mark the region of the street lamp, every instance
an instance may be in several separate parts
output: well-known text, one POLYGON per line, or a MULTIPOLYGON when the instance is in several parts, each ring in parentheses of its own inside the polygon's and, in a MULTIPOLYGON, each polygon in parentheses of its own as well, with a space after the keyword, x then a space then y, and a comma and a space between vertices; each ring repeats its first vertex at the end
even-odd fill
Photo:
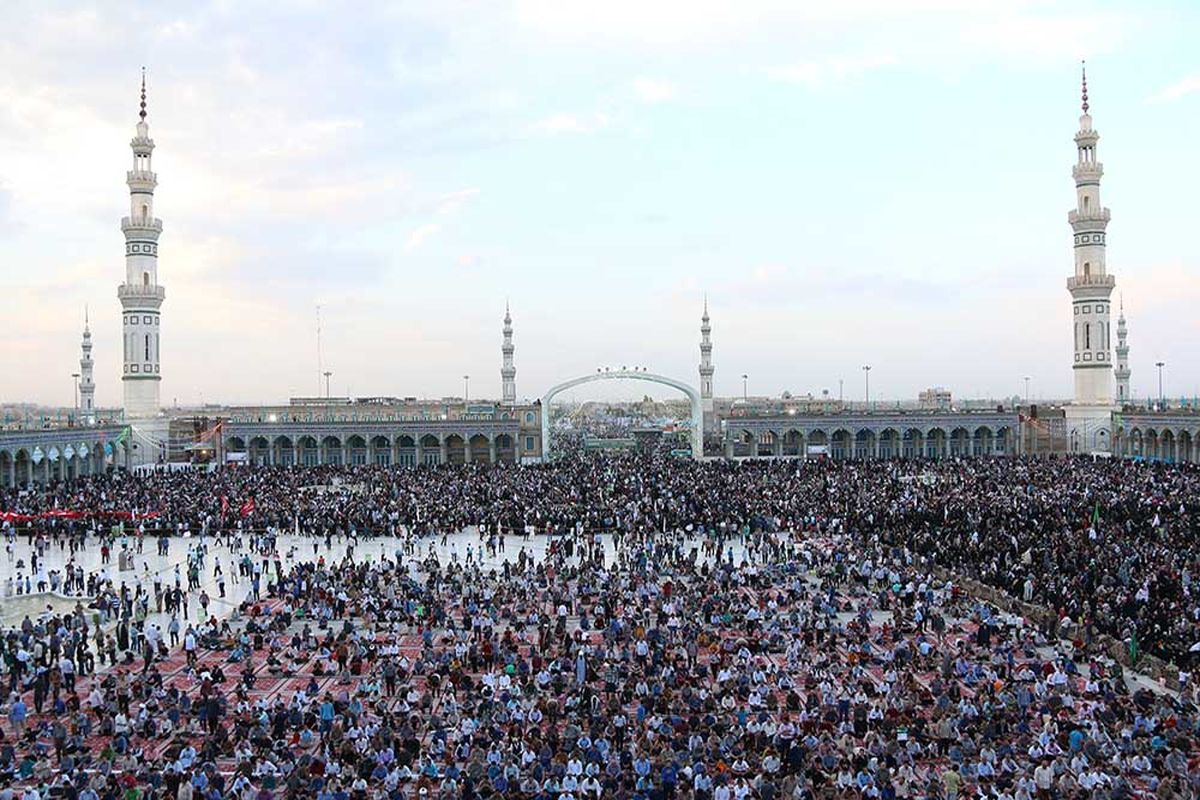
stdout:
POLYGON ((869 373, 871 369, 871 365, 864 365, 863 367, 865 384, 865 403, 869 411, 870 398, 869 387, 869 373))
POLYGON ((72 373, 71 376, 73 379, 74 390, 73 395, 74 400, 73 400, 76 416, 78 416, 79 407, 78 390, 78 380, 80 376, 80 373, 72 373))
POLYGON ((327 404, 330 399, 330 378, 333 372, 329 371, 324 371, 323 374, 325 378, 326 390, 326 396, 327 404))
POLYGON ((1163 368, 1166 362, 1159 361, 1155 363, 1158 370, 1159 396, 1159 410, 1163 409, 1164 400, 1163 387, 1163 368))
POLYGON ((1025 386, 1025 398, 1026 406, 1030 405, 1029 404, 1030 384, 1030 376, 1024 376, 1025 386))
POLYGON ((469 400, 469 383, 470 375, 463 375, 464 383, 464 406, 469 400))
POLYGON ((748 377, 747 373, 742 375, 743 383, 743 399, 745 403, 748 399, 747 386, 748 377))

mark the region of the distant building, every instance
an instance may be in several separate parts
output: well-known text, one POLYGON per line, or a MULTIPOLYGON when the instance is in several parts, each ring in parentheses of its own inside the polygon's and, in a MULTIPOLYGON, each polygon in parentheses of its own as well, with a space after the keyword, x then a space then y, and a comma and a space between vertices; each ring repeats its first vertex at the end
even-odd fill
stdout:
POLYGON ((942 387, 934 387, 921 391, 918 395, 918 402, 922 409, 943 410, 949 410, 952 406, 952 394, 950 390, 942 387))

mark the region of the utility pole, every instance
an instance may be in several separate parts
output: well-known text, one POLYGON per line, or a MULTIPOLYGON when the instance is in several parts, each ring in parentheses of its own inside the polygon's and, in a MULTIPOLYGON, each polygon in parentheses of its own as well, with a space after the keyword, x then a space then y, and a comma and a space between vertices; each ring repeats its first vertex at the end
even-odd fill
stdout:
POLYGON ((324 371, 323 374, 325 378, 325 386, 327 405, 330 399, 330 378, 333 372, 329 371, 324 371))
POLYGON ((1163 369, 1165 362, 1161 360, 1155 363, 1158 370, 1159 398, 1159 410, 1164 410, 1163 374, 1163 369))
POLYGON ((1029 405, 1030 389, 1030 376, 1024 376, 1025 388, 1025 401, 1027 407, 1029 405))
POLYGON ((318 397, 320 392, 321 377, 323 373, 322 356, 321 331, 321 304, 316 304, 316 337, 317 359, 318 383, 318 397))
POLYGON ((868 411, 870 407, 869 378, 869 374, 871 369, 871 365, 864 365, 863 367, 865 383, 865 401, 868 411))
POLYGON ((79 407, 78 384, 78 380, 80 376, 80 373, 72 373, 71 375, 73 379, 74 390, 73 395, 73 404, 76 417, 78 417, 79 407))
POLYGON ((744 402, 748 402, 748 398, 747 385, 748 377, 747 373, 742 375, 743 383, 743 398, 744 402))
POLYGON ((470 375, 463 375, 464 385, 464 407, 469 401, 469 383, 470 375))

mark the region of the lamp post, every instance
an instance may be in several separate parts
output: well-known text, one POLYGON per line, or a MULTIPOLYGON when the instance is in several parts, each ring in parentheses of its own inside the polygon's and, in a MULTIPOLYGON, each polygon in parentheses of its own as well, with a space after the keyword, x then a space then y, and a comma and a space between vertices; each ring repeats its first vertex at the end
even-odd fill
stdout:
POLYGON ((748 394, 747 387, 748 375, 743 373, 742 377, 743 381, 743 399, 745 403, 748 399, 748 394))
POLYGON ((1025 401, 1027 406, 1029 405, 1030 385, 1030 376, 1024 376, 1025 386, 1025 401))
POLYGON ((74 390, 73 395, 73 403, 76 416, 77 418, 79 409, 78 388, 78 380, 81 374, 76 372, 71 374, 73 381, 74 390))
POLYGON ((1163 410, 1164 403, 1163 382, 1163 368, 1166 362, 1162 361, 1157 361, 1156 366, 1158 370, 1159 398, 1159 410, 1163 410))
POLYGON ((869 381, 869 374, 871 369, 871 365, 863 365, 865 388, 865 403, 869 411, 870 404, 869 381))
POLYGON ((329 371, 324 371, 323 374, 325 378, 326 398, 328 404, 330 397, 330 378, 333 372, 329 371))
POLYGON ((463 375, 464 385, 464 407, 469 400, 469 383, 470 375, 463 375))

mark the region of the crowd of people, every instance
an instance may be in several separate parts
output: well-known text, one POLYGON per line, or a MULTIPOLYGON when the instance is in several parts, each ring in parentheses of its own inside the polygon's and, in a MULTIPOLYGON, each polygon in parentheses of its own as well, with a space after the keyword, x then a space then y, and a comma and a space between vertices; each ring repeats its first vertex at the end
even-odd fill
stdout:
MULTIPOLYGON (((6 490, 0 494, 0 510, 29 515, 64 509, 143 514, 130 524, 144 534, 278 529, 327 536, 439 535, 468 528, 550 536, 584 532, 623 534, 678 530, 709 534, 842 531, 863 541, 878 540, 910 550, 919 558, 1056 611, 1090 637, 1100 632, 1130 643, 1140 650, 1185 663, 1200 638, 1200 538, 1193 535, 1200 521, 1200 470, 1194 465, 1166 465, 1110 459, 971 459, 936 461, 801 461, 697 462, 659 458, 577 458, 542 466, 446 466, 433 468, 339 467, 227 469, 208 473, 162 473, 86 478, 34 491, 6 490)), ((74 538, 105 533, 111 523, 95 517, 15 523, 14 535, 74 538)))
POLYGON ((6 524, 9 558, 38 566, 49 548, 122 548, 139 554, 158 535, 158 553, 186 547, 186 561, 166 576, 90 575, 60 586, 83 595, 72 611, 29 617, 0 637, 0 800, 290 797, 336 800, 518 797, 533 800, 763 800, 821 798, 938 798, 1193 798, 1200 787, 1199 715, 1188 660, 1200 624, 1195 541, 1200 473, 1193 467, 1089 459, 884 462, 694 462, 652 455, 578 456, 546 466, 270 468, 99 477, 0 495, 0 512, 141 510, 121 532, 84 514, 6 524), (1129 677, 1092 642, 1098 632, 1115 635, 1182 666, 1178 693, 1129 677), (971 577, 1071 620, 1076 642, 1061 641, 1064 625, 1034 626, 962 591, 954 575, 971 577), (217 575, 248 583, 249 594, 230 616, 211 614, 201 582, 217 575), (278 533, 307 536, 312 544, 279 554, 278 533), (444 538, 469 527, 465 559, 444 538), (386 536, 393 550, 362 546, 364 538, 386 536), (146 621, 152 611, 171 615, 169 630, 146 621), (188 592, 204 607, 188 618, 188 592))

